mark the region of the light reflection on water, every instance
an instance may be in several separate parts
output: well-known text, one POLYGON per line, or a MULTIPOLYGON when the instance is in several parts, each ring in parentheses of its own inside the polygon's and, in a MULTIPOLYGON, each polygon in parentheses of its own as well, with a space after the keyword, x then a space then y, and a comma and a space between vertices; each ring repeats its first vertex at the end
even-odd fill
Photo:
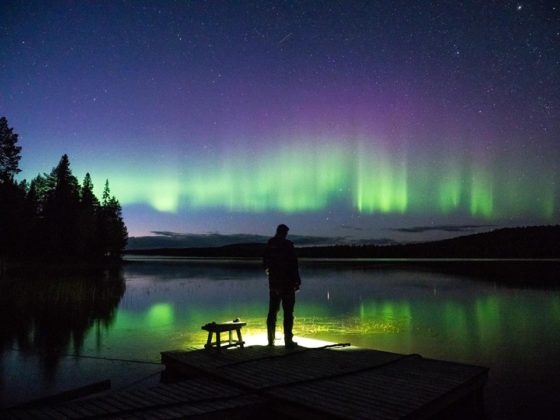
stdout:
MULTIPOLYGON (((117 361, 85 359, 79 355, 159 362, 160 351, 203 345, 207 333, 199 328, 207 322, 231 320, 238 317, 247 322, 243 337, 253 342, 264 337, 267 306, 267 283, 259 263, 250 261, 152 260, 125 265, 121 275, 105 276, 104 281, 67 279, 67 286, 32 292, 14 284, 4 296, 15 296, 2 310, 1 326, 17 326, 2 332, 3 355, 0 387, 3 405, 110 378, 117 389, 161 370, 159 365, 140 365, 117 361), (26 313, 25 322, 14 322, 13 318, 26 313)), ((424 356, 488 366, 492 369, 486 397, 489 412, 498 418, 519 417, 539 409, 558 409, 555 395, 560 389, 560 380, 554 376, 560 367, 560 294, 557 289, 538 289, 502 287, 493 282, 479 281, 471 277, 401 266, 323 265, 303 262, 301 269, 303 285, 297 296, 295 335, 333 342, 350 342, 354 345, 401 353, 418 353, 424 356)))

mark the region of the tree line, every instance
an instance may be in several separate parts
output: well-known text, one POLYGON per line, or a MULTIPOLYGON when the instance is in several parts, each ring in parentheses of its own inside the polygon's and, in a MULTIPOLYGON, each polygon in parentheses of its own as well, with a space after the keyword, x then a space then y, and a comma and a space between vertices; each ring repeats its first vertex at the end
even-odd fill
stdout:
POLYGON ((21 146, 17 146, 18 136, 8 125, 7 119, 3 116, 0 120, 0 261, 19 261, 28 259, 41 260, 57 263, 72 262, 98 262, 120 258, 127 243, 128 235, 122 216, 122 210, 118 200, 111 194, 108 179, 100 201, 94 194, 91 177, 88 172, 81 183, 72 173, 68 156, 64 154, 55 168, 49 173, 40 174, 29 182, 27 180, 17 181, 15 176, 20 172, 21 146))

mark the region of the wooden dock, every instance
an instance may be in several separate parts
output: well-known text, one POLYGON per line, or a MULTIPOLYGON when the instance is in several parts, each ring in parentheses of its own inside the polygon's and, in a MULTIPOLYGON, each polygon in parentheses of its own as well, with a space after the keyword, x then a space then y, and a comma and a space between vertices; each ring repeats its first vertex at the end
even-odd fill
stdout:
POLYGON ((254 346, 244 349, 222 352, 195 351, 191 352, 172 351, 162 353, 162 361, 168 370, 192 377, 208 377, 253 392, 269 401, 274 412, 297 418, 374 418, 378 419, 431 418, 437 415, 455 418, 458 413, 479 413, 483 408, 482 391, 488 375, 488 368, 423 358, 417 354, 406 355, 353 347, 335 346, 287 350, 283 347, 254 346))
POLYGON ((488 375, 487 368, 423 358, 418 355, 404 355, 348 346, 335 345, 316 348, 299 347, 290 351, 282 347, 253 346, 219 351, 200 349, 189 351, 170 351, 161 353, 167 374, 183 378, 174 384, 163 384, 150 389, 125 392, 114 392, 93 398, 34 409, 8 410, 0 414, 1 418, 144 418, 165 419, 190 417, 223 418, 319 418, 360 419, 443 418, 472 418, 482 413, 482 391, 488 375))
POLYGON ((181 381, 174 384, 164 384, 143 390, 112 392, 100 396, 63 403, 25 409, 23 408, 0 411, 1 419, 120 419, 176 419, 193 417, 210 418, 258 418, 262 412, 265 403, 264 399, 255 394, 248 393, 238 388, 207 379, 194 379, 181 381))

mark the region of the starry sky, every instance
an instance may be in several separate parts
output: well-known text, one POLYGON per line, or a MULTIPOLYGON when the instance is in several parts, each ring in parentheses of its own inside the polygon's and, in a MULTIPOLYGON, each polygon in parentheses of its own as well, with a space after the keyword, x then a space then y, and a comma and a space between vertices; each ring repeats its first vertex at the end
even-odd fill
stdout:
POLYGON ((427 240, 497 227, 559 223, 560 196, 560 4, 546 1, 465 1, 461 2, 391 1, 18 1, 6 0, 0 4, 0 112, 19 135, 23 153, 20 178, 29 179, 54 167, 63 153, 69 154, 73 171, 81 179, 89 171, 99 194, 106 178, 121 204, 131 237, 157 233, 270 235, 278 223, 289 224, 292 234, 362 240, 427 240))

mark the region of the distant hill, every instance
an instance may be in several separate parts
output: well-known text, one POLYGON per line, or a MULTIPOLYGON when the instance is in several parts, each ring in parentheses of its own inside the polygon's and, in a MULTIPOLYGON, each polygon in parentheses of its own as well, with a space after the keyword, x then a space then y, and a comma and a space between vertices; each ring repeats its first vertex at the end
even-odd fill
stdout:
POLYGON ((166 256, 175 257, 199 257, 220 258, 224 257, 239 258, 260 258, 263 256, 265 245, 264 243, 244 243, 213 247, 172 248, 137 249, 131 249, 124 252, 128 255, 166 256))
MULTIPOLYGON (((560 258, 560 225, 542 226, 498 229, 490 232, 474 234, 445 240, 421 243, 383 246, 373 245, 352 246, 348 245, 301 247, 296 250, 300 257, 317 258, 560 258)), ((125 251, 131 255, 185 256, 194 257, 235 257, 260 258, 263 254, 265 243, 243 243, 217 247, 179 248, 168 248, 133 250, 125 251)))
MULTIPOLYGON (((153 235, 149 236, 129 237, 127 248, 129 250, 155 249, 192 248, 214 248, 242 244, 261 244, 266 243, 270 236, 251 234, 221 234, 217 233, 195 234, 189 234, 166 231, 152 231, 153 235)), ((330 237, 295 235, 290 235, 290 240, 297 246, 324 246, 336 244, 356 245, 357 243, 344 237, 330 237)), ((378 245, 389 245, 398 243, 388 238, 374 238, 376 239, 359 240, 359 244, 378 245)))
POLYGON ((387 258, 560 258, 560 225, 546 226, 511 228, 506 228, 444 240, 421 243, 384 246, 305 248, 299 250, 299 255, 307 257, 342 257, 387 258))

